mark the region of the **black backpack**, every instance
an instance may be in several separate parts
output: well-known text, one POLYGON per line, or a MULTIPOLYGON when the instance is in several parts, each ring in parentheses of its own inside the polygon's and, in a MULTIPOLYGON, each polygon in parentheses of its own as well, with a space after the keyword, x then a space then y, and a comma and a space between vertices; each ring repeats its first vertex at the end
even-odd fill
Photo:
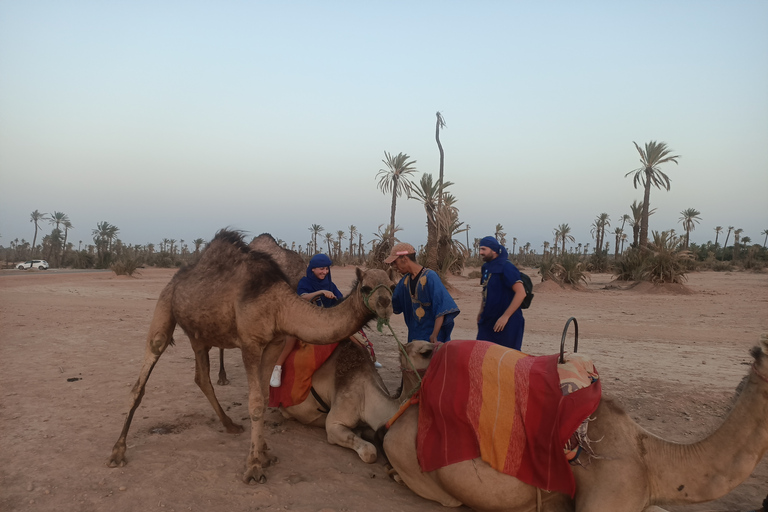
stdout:
POLYGON ((520 277, 526 293, 526 297, 521 304, 520 309, 528 309, 532 301, 534 296, 533 289, 533 284, 529 276, 524 273, 520 272, 520 277))

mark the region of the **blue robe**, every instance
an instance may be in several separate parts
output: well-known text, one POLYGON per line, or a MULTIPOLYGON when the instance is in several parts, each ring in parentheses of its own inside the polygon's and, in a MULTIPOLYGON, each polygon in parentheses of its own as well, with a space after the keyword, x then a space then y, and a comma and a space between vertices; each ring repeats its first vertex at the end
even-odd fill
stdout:
POLYGON ((436 317, 444 316, 443 323, 438 334, 438 341, 444 342, 449 341, 454 324, 454 318, 459 312, 459 308, 442 283, 438 274, 431 270, 424 268, 416 287, 416 292, 413 297, 410 292, 411 275, 407 274, 398 282, 393 293, 392 303, 394 314, 402 313, 408 329, 408 342, 415 340, 423 340, 428 341, 434 329, 436 317))
POLYGON ((521 307, 514 312, 501 332, 494 332, 494 325, 511 303, 515 295, 512 287, 516 282, 521 281, 519 270, 507 258, 507 252, 503 248, 498 257, 482 266, 483 305, 478 326, 477 339, 488 341, 517 350, 521 349, 525 323, 521 307))

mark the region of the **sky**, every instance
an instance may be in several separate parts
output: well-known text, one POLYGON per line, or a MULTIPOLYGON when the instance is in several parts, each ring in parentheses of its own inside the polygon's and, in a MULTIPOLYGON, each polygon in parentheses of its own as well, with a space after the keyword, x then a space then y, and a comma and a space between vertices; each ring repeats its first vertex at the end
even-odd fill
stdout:
MULTIPOLYGON (((391 198, 376 187, 385 152, 409 154, 419 173, 439 174, 439 154, 435 138, 436 111, 447 121, 439 136, 445 152, 445 176, 471 240, 492 234, 501 223, 508 237, 540 253, 556 227, 567 222, 577 243, 594 243, 589 230, 599 213, 609 213, 612 231, 642 193, 625 174, 641 166, 634 142, 664 141, 680 159, 661 168, 671 179, 671 191, 652 189, 650 229, 683 231, 680 212, 693 207, 702 213, 690 240, 699 244, 715 238, 715 226, 743 228, 742 235, 762 244, 768 215, 768 1, 750 1, 426 1, 416 2, 204 1, 0 1, 0 245, 35 236, 30 212, 65 212, 74 226, 68 241, 90 243, 98 221, 113 223, 123 244, 159 244, 162 239, 209 240, 224 226, 307 246, 314 223, 335 234, 354 224, 367 242, 389 219, 391 198)), ((426 242, 425 214, 419 202, 402 197, 397 202, 398 237, 417 246, 426 242)), ((38 240, 52 229, 43 223, 38 240)))

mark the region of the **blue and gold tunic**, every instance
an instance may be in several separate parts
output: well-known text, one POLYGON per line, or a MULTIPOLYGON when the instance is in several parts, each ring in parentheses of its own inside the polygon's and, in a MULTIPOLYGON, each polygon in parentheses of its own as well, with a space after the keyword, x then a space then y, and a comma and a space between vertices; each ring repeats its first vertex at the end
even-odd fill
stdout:
POLYGON ((398 282, 393 293, 393 310, 395 314, 403 313, 408 330, 408 342, 415 340, 423 340, 428 341, 434 329, 436 317, 444 316, 443 324, 438 334, 438 341, 444 342, 450 340, 450 335, 454 325, 454 318, 460 311, 455 302, 441 281, 439 275, 430 269, 424 268, 418 277, 415 289, 415 293, 411 295, 411 275, 407 274, 398 282))

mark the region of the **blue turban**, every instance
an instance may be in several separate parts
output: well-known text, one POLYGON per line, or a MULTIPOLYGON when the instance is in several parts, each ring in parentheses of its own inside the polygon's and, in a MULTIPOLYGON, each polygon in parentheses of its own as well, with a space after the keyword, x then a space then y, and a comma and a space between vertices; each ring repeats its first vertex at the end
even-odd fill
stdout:
POLYGON ((487 247, 495 252, 500 254, 502 247, 496 239, 495 237, 491 236, 487 236, 482 238, 479 244, 480 247, 487 247))
POLYGON ((312 257, 306 271, 306 276, 301 279, 296 292, 301 295, 318 291, 323 290, 331 291, 336 296, 336 300, 321 296, 317 298, 324 307, 331 307, 338 303, 338 299, 342 299, 343 295, 332 281, 330 270, 332 263, 331 259, 325 254, 320 253, 312 257), (313 268, 329 267, 329 272, 322 281, 316 277, 312 271, 313 268))

